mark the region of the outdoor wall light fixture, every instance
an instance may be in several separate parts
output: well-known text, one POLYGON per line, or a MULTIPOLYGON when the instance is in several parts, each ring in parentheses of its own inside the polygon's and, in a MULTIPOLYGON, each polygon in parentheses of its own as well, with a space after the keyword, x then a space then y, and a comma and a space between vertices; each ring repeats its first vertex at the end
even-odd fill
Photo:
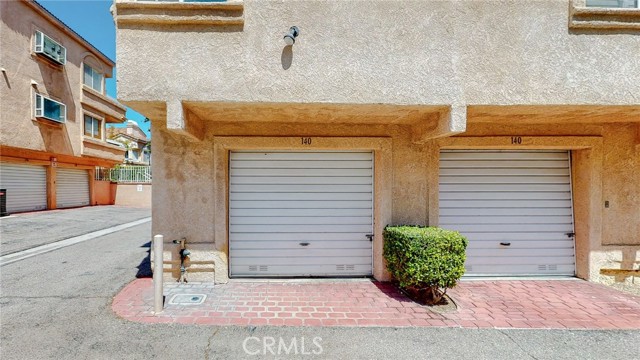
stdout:
POLYGON ((287 45, 291 46, 295 44, 295 38, 300 34, 299 30, 297 26, 291 26, 287 34, 284 35, 284 41, 287 45))

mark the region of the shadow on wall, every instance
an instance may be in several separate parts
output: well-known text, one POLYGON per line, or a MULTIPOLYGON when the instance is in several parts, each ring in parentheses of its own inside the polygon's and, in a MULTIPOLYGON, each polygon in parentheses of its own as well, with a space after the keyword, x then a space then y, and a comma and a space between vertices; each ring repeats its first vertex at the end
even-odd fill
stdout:
POLYGON ((282 51, 281 57, 282 69, 287 70, 291 67, 293 58, 293 46, 285 46, 282 51))

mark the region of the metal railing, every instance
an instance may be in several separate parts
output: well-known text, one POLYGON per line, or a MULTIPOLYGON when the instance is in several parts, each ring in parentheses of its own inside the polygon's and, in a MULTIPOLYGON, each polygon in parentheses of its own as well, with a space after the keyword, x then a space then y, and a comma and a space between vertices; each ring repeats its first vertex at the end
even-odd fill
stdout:
POLYGON ((121 183, 151 183, 152 179, 151 166, 140 166, 120 165, 110 169, 100 167, 96 168, 95 175, 96 173, 95 179, 102 181, 109 181, 121 183))

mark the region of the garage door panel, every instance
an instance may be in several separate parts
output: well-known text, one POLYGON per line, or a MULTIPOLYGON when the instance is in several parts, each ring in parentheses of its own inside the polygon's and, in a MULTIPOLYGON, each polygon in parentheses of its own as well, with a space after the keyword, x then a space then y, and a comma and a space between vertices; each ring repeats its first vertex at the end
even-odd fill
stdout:
POLYGON ((371 209, 367 208, 340 209, 336 208, 304 209, 230 209, 230 217, 253 216, 332 216, 371 216, 372 213, 371 209))
POLYGON ((515 239, 510 237, 506 237, 502 239, 495 237, 488 241, 478 240, 476 235, 474 242, 468 244, 467 250, 478 249, 501 249, 505 248, 498 243, 501 242, 511 242, 512 244, 509 248, 528 249, 536 249, 540 248, 551 249, 573 249, 574 244, 573 240, 566 237, 560 237, 550 240, 529 240, 515 239), (494 241, 498 239, 498 242, 494 241))
POLYGON ((533 151, 520 151, 498 150, 475 151, 461 150, 452 150, 441 152, 440 157, 442 162, 449 160, 461 161, 461 159, 465 159, 462 161, 485 160, 499 161, 510 160, 522 160, 526 161, 537 160, 566 160, 568 157, 567 152, 558 152, 554 151, 548 152, 532 150, 533 151), (462 153, 463 158, 460 157, 462 153))
POLYGON ((316 169, 371 169, 371 161, 306 161, 240 161, 232 162, 232 169, 250 168, 255 169, 299 169, 303 168, 316 169))
MULTIPOLYGON (((324 177, 343 177, 345 174, 345 169, 322 169, 306 168, 302 169, 290 168, 283 169, 277 168, 230 168, 230 175, 232 181, 235 176, 263 176, 286 177, 324 177)), ((372 173, 372 168, 365 168, 359 169, 349 169, 349 176, 356 177, 371 177, 372 173)))
POLYGON ((370 271, 371 264, 362 265, 356 264, 321 265, 314 265, 313 273, 309 272, 305 273, 303 269, 297 265, 285 265, 281 264, 273 265, 246 265, 238 266, 231 264, 230 267, 231 274, 241 274, 245 277, 268 277, 291 276, 358 276, 370 271))
MULTIPOLYGON (((567 248, 539 249, 541 248, 521 248, 509 246, 510 247, 503 247, 499 249, 495 248, 491 249, 481 249, 471 248, 467 249, 467 257, 487 257, 485 258, 504 257, 514 258, 521 257, 543 257, 547 256, 554 257, 573 257, 574 253, 573 247, 567 248)), ((472 265, 472 262, 468 263, 472 265)))
POLYGON ((230 157, 229 216, 230 266, 232 276, 285 276, 370 275, 372 271, 372 249, 366 235, 372 232, 373 198, 373 157, 371 152, 232 152, 230 157))
POLYGON ((283 193, 242 193, 234 192, 229 195, 231 201, 241 200, 248 201, 256 200, 265 201, 276 201, 280 200, 297 201, 324 201, 328 200, 347 201, 357 200, 362 201, 372 201, 372 193, 304 193, 299 192, 283 193))
MULTIPOLYGON (((265 247, 265 240, 250 240, 238 241, 230 245, 231 251, 240 250, 246 250, 251 249, 255 250, 268 248, 269 250, 288 249, 300 249, 300 242, 310 242, 310 239, 301 236, 293 240, 289 240, 277 239, 277 242, 272 241, 265 247)), ((358 239, 354 236, 354 240, 332 240, 316 241, 312 244, 313 249, 359 249, 363 247, 362 241, 369 241, 364 239, 358 239)))
POLYGON ((518 176, 530 176, 534 177, 545 176, 569 176, 569 169, 565 168, 488 168, 444 168, 440 170, 440 175, 447 176, 457 175, 468 176, 499 176, 503 175, 518 176))
POLYGON ((356 176, 346 177, 342 176, 326 177, 291 176, 268 176, 233 176, 231 184, 280 184, 303 185, 322 185, 326 184, 345 185, 371 185, 372 181, 371 177, 365 176, 356 176))
POLYGON ((300 257, 304 258, 311 257, 334 257, 338 258, 343 257, 354 257, 369 258, 370 263, 371 254, 368 249, 362 248, 319 248, 310 246, 304 247, 298 245, 298 248, 288 249, 234 249, 234 256, 245 258, 262 258, 266 257, 273 258, 293 258, 300 257))
MULTIPOLYGON (((556 241, 566 240, 567 238, 566 232, 512 232, 514 231, 499 232, 493 231, 487 232, 465 231, 463 235, 478 241, 489 241, 494 240, 498 242, 505 241, 514 240, 522 241, 526 240, 535 241, 543 240, 556 241)), ((452 226, 448 226, 444 228, 452 228, 452 226)))
POLYGON ((462 233, 467 232, 506 232, 510 233, 527 232, 554 233, 561 232, 569 233, 573 231, 573 227, 572 224, 548 224, 544 225, 534 224, 482 224, 469 223, 465 224, 450 224, 445 226, 453 228, 462 233))
POLYGON ((258 257, 236 257, 234 254, 234 265, 244 266, 259 265, 279 265, 286 264, 292 266, 300 266, 309 270, 309 272, 301 271, 303 273, 313 273, 314 269, 314 265, 337 265, 341 264, 362 265, 371 265, 371 255, 358 257, 350 256, 323 256, 293 257, 284 256, 276 257, 268 257, 264 256, 258 257))
POLYGON ((499 216, 504 215, 532 216, 539 215, 552 215, 569 216, 573 213, 571 207, 559 208, 529 208, 525 207, 519 208, 492 208, 470 207, 465 208, 454 208, 440 209, 440 216, 455 216, 459 215, 468 216, 473 216, 479 214, 499 216))
POLYGON ((356 225, 372 225, 372 220, 370 216, 352 217, 335 216, 311 217, 305 217, 301 216, 291 217, 272 216, 258 217, 241 216, 232 218, 230 225, 296 225, 300 224, 313 225, 320 225, 325 224, 328 222, 335 225, 341 224, 356 225))
POLYGON ((440 184, 518 184, 520 183, 525 184, 568 184, 568 178, 565 176, 521 176, 517 175, 509 176, 473 176, 451 175, 440 175, 440 184))
POLYGON ((366 238, 361 232, 345 233, 310 233, 306 232, 272 233, 261 232, 257 233, 251 233, 233 232, 232 236, 234 240, 234 244, 244 243, 246 241, 260 241, 269 242, 269 246, 277 246, 276 242, 295 241, 301 241, 299 242, 320 240, 321 241, 334 241, 338 242, 343 241, 359 241, 366 238))
POLYGON ((465 266, 484 265, 488 263, 498 265, 515 265, 513 266, 524 265, 552 264, 559 265, 569 265, 574 264, 573 257, 569 256, 527 256, 511 256, 507 257, 497 256, 478 258, 480 257, 468 257, 465 266))
POLYGON ((440 192, 440 200, 571 200, 571 192, 537 192, 525 193, 503 192, 440 192))
POLYGON ((466 266, 468 275, 551 274, 573 275, 575 271, 574 241, 567 234, 573 233, 573 222, 569 155, 568 151, 467 151, 442 151, 440 165, 440 226, 459 231, 469 239, 466 266), (510 243, 510 247, 499 244, 502 243, 510 243))
POLYGON ((440 219, 440 225, 443 226, 459 224, 463 222, 468 223, 491 224, 540 224, 544 225, 549 224, 567 224, 571 225, 574 219, 570 216, 506 216, 498 218, 494 216, 442 216, 440 219))
POLYGON ((517 168, 566 168, 566 160, 452 160, 448 161, 441 161, 440 164, 442 169, 451 168, 512 168, 510 169, 517 168))
POLYGON ((230 205, 230 209, 345 209, 371 209, 371 201, 233 201, 230 205))
POLYGON ((566 275, 574 272, 575 266, 574 264, 560 265, 547 265, 541 264, 537 265, 533 264, 522 264, 516 267, 512 265, 475 265, 471 267, 472 271, 464 275, 469 277, 480 276, 516 276, 539 275, 543 274, 546 275, 566 275))
POLYGON ((555 184, 551 185, 547 184, 467 184, 440 184, 441 191, 448 192, 467 192, 471 191, 480 192, 562 192, 567 191, 567 184, 555 184))
POLYGON ((327 161, 345 161, 354 160, 371 162, 371 158, 370 153, 354 152, 290 152, 232 152, 229 158, 233 161, 234 165, 241 161, 246 161, 250 160, 255 161, 272 161, 276 160, 283 161, 293 161, 297 160, 312 161, 324 160, 327 161))
POLYGON ((443 208, 466 208, 470 207, 477 208, 518 208, 523 206, 531 208, 568 208, 571 204, 571 200, 542 200, 532 199, 523 201, 517 200, 475 200, 461 199, 456 201, 446 200, 442 200, 439 205, 443 208))
POLYGON ((42 166, 7 163, 0 163, 0 188, 7 190, 6 199, 6 206, 9 213, 28 211, 43 210, 47 208, 46 168, 42 166))
POLYGON ((372 185, 339 185, 335 184, 327 185, 302 185, 280 184, 282 185, 268 184, 263 185, 261 184, 234 184, 230 185, 230 192, 246 192, 269 193, 307 192, 324 193, 328 192, 339 193, 371 193, 372 189, 372 185))
POLYGON ((371 225, 365 225, 352 224, 348 225, 325 225, 303 224, 296 224, 294 225, 230 225, 228 230, 232 233, 240 232, 251 233, 259 232, 276 233, 299 232, 322 233, 341 233, 349 231, 356 232, 366 233, 371 231, 371 225))

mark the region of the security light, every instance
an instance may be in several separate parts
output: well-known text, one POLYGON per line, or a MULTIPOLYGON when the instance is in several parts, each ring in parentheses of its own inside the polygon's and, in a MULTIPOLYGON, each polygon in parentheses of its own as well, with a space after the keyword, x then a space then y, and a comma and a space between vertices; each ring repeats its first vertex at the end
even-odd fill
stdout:
POLYGON ((299 30, 297 26, 291 26, 287 34, 285 34, 284 38, 283 38, 286 44, 290 46, 294 45, 295 43, 295 39, 299 34, 299 30))

